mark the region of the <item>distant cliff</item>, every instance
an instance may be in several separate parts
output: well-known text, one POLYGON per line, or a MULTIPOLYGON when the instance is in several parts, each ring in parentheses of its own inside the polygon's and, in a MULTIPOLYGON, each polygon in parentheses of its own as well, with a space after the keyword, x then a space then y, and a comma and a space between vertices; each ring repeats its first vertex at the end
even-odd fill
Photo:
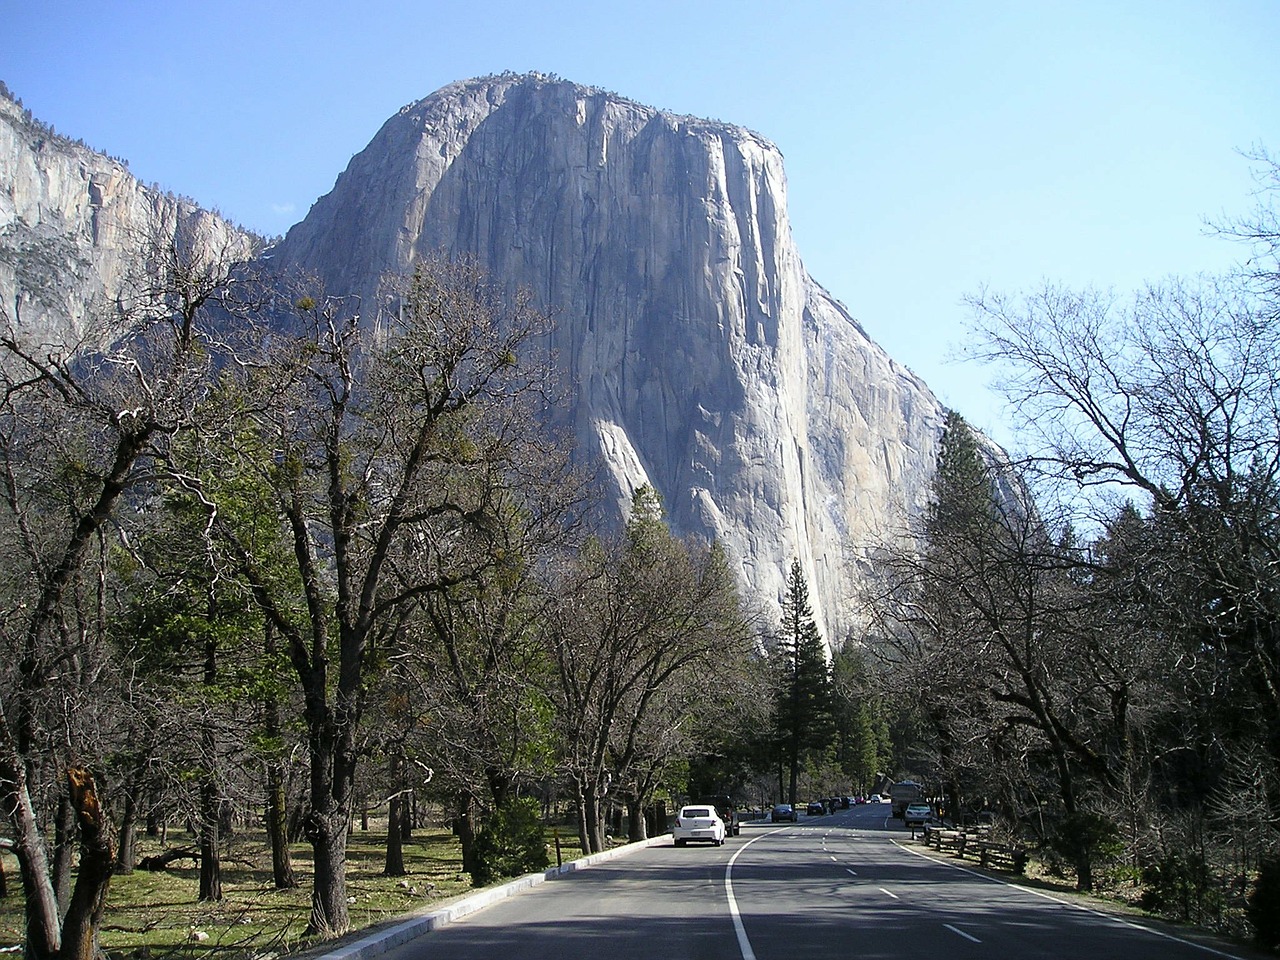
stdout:
MULTIPOLYGON (((621 516, 635 487, 648 482, 661 492, 675 530, 718 538, 739 569, 751 600, 776 608, 792 557, 800 558, 829 641, 846 622, 842 608, 864 571, 870 538, 925 503, 944 411, 922 381, 889 358, 806 271, 791 239, 782 156, 769 141, 740 127, 663 113, 607 92, 537 75, 503 76, 452 84, 393 116, 272 253, 272 264, 319 274, 329 292, 372 297, 382 274, 403 269, 419 254, 469 254, 505 283, 530 289, 558 320, 553 345, 575 388, 571 419, 582 455, 601 460, 621 516)), ((87 316, 113 298, 150 237, 206 239, 237 255, 248 255, 258 240, 193 203, 139 184, 123 164, 55 134, 0 90, 0 308, 29 331, 64 340, 78 334, 87 316)))
POLYGON ((59 342, 78 340, 88 320, 117 294, 149 243, 199 237, 236 258, 249 256, 259 240, 194 203, 141 184, 129 173, 126 165, 57 134, 22 108, 5 90, 0 90, 0 309, 29 335, 59 342))
POLYGON ((772 606, 780 599, 791 557, 799 556, 829 632, 842 623, 841 606, 859 576, 868 537, 924 504, 944 411, 925 385, 870 340, 842 306, 809 277, 791 238, 782 155, 770 142, 744 128, 660 112, 601 90, 536 75, 504 76, 452 84, 392 117, 276 250, 277 262, 318 273, 329 290, 372 295, 382 272, 403 269, 415 256, 440 251, 472 255, 505 282, 530 288, 559 320, 554 346, 576 384, 575 429, 580 446, 606 463, 621 510, 638 484, 650 483, 662 493, 675 529, 719 538, 738 565, 753 598, 772 606))

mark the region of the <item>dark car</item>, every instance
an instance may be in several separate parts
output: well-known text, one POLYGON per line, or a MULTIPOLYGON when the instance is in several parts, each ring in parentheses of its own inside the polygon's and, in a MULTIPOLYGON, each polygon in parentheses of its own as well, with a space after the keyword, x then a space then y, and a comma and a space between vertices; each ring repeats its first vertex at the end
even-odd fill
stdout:
POLYGON ((771 822, 797 822, 798 818, 795 808, 790 804, 782 803, 774 806, 771 812, 770 817, 771 822))
POLYGON ((825 805, 819 801, 813 801, 808 804, 807 809, 807 814, 810 816, 820 816, 826 813, 825 805))
POLYGON ((727 835, 732 836, 740 835, 741 827, 741 821, 735 805, 730 797, 726 795, 719 795, 700 798, 700 803, 713 805, 725 825, 727 835))

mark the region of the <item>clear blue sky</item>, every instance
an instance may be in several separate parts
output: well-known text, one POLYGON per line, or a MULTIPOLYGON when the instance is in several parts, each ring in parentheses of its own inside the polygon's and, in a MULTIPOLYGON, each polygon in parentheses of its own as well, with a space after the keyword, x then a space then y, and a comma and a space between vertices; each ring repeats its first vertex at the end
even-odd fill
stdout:
POLYGON ((0 76, 32 112, 61 132, 128 161, 135 174, 271 236, 288 230, 394 111, 455 80, 508 70, 549 72, 660 108, 742 124, 773 140, 786 157, 792 224, 805 265, 893 356, 922 375, 947 403, 999 435, 997 406, 984 390, 985 374, 948 361, 966 315, 960 298, 984 285, 1012 293, 1049 280, 1126 290, 1169 275, 1221 270, 1244 251, 1205 233, 1205 220, 1248 211, 1255 186, 1241 152, 1260 145, 1280 153, 1280 0, 1043 0, 956 2, 694 0, 629 2, 550 0, 287 2, 280 0, 0 0, 0 76))

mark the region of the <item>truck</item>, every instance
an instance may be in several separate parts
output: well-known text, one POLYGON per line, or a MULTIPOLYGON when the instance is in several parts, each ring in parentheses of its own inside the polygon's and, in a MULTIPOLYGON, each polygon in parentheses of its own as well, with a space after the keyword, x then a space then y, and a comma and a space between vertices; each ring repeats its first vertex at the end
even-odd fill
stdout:
POLYGON ((907 806, 912 803, 924 799, 924 788, 920 783, 910 780, 905 780, 892 784, 888 791, 891 803, 891 816, 899 819, 904 818, 907 806))

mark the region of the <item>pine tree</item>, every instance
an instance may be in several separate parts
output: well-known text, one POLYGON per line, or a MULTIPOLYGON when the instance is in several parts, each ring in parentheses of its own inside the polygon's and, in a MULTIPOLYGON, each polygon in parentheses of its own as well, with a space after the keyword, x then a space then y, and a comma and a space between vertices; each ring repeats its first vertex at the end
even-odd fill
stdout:
POLYGON ((931 677, 930 694, 920 701, 921 718, 928 729, 948 809, 959 808, 957 773, 963 744, 968 738, 960 730, 973 711, 976 678, 968 667, 982 664, 983 657, 973 657, 963 647, 982 631, 971 622, 976 613, 958 597, 963 584, 986 583, 987 571, 997 555, 996 544, 1003 544, 991 475, 973 430, 959 413, 947 411, 924 529, 925 588, 916 601, 927 612, 926 676, 931 677))
POLYGON ((973 431, 963 417, 954 411, 948 411, 944 425, 926 522, 926 538, 936 543, 969 531, 976 525, 991 519, 995 500, 990 475, 973 431))
POLYGON ((855 793, 866 793, 884 764, 882 755, 887 753, 887 733, 880 703, 871 693, 864 658, 857 648, 847 645, 834 655, 832 665, 833 693, 837 739, 837 763, 855 793))
POLYGON ((798 560, 793 560, 783 607, 783 621, 778 644, 780 671, 777 705, 777 732, 782 761, 789 770, 788 802, 796 804, 799 772, 805 760, 826 750, 835 740, 834 704, 831 674, 822 637, 815 622, 810 603, 807 584, 798 560))

